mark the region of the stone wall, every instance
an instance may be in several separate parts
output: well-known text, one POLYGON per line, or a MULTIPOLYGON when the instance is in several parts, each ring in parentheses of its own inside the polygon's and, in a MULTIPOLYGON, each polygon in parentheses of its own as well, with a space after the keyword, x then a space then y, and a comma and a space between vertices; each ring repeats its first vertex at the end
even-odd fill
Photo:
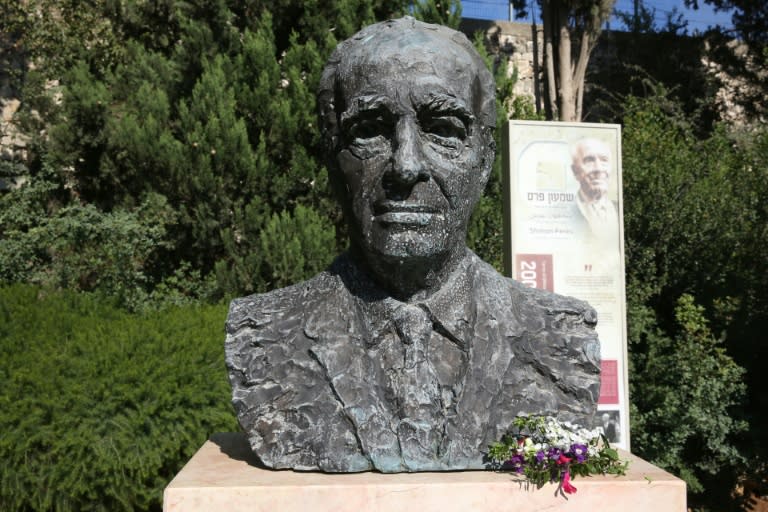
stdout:
POLYGON ((461 22, 460 30, 471 38, 478 31, 482 32, 490 43, 492 51, 506 59, 508 63, 507 71, 510 76, 517 71, 518 77, 514 87, 514 94, 527 96, 536 104, 541 101, 542 94, 541 75, 541 49, 543 41, 542 26, 516 22, 471 20, 466 19, 461 22))
MULTIPOLYGON (((741 64, 735 70, 733 65, 723 64, 722 60, 712 55, 708 52, 702 57, 701 62, 711 76, 715 77, 720 85, 715 94, 720 118, 732 126, 745 127, 751 123, 756 124, 765 124, 768 119, 768 106, 763 95, 765 88, 758 85, 768 83, 768 69, 757 59, 749 53, 747 45, 737 40, 732 40, 725 44, 725 47, 720 49, 736 57, 735 61, 741 64)), ((711 49, 711 45, 707 44, 707 50, 711 49)))
MULTIPOLYGON (((766 115, 760 95, 764 89, 760 85, 768 80, 768 72, 750 57, 744 45, 736 41, 719 39, 714 35, 709 38, 680 36, 668 33, 636 34, 614 31, 604 31, 590 59, 585 90, 585 121, 594 120, 604 114, 600 109, 600 100, 632 92, 639 92, 630 81, 643 73, 678 91, 678 95, 691 102, 710 97, 715 101, 713 112, 720 119, 736 126, 765 122, 766 115)), ((543 107, 543 68, 542 64, 543 32, 541 25, 502 21, 463 20, 460 29, 471 38, 478 30, 484 34, 494 53, 507 59, 509 76, 517 71, 518 79, 513 92, 529 97, 539 112, 543 107)))
POLYGON ((21 104, 21 95, 17 85, 24 70, 25 62, 13 41, 0 34, 0 191, 19 186, 24 178, 5 175, 1 172, 3 168, 10 168, 10 166, 3 166, 4 163, 25 162, 27 154, 26 152, 27 140, 16 126, 16 117, 21 104))

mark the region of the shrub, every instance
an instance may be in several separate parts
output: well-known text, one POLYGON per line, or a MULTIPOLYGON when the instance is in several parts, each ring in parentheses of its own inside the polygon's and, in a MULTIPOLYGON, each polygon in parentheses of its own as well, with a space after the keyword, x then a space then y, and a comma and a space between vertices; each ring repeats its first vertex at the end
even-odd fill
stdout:
POLYGON ((126 313, 96 295, 62 291, 52 292, 26 285, 16 285, 0 289, 0 379, 4 383, 0 396, 0 510, 135 510, 160 509, 162 489, 212 432, 237 429, 229 399, 230 394, 223 363, 223 325, 226 311, 224 306, 186 306, 140 315, 126 313))

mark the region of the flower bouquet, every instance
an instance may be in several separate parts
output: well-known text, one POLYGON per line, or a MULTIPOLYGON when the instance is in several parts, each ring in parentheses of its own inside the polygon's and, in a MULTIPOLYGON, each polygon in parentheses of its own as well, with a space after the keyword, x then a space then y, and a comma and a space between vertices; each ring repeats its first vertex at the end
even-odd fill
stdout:
POLYGON ((518 432, 507 434, 500 441, 491 445, 487 457, 493 470, 509 470, 525 475, 528 481, 540 488, 547 482, 559 482, 559 489, 568 494, 577 492, 571 481, 574 476, 586 476, 594 474, 605 474, 624 475, 629 462, 620 461, 617 450, 611 448, 606 438, 599 429, 589 430, 567 422, 561 422, 552 417, 536 416, 519 416, 512 422, 518 432))

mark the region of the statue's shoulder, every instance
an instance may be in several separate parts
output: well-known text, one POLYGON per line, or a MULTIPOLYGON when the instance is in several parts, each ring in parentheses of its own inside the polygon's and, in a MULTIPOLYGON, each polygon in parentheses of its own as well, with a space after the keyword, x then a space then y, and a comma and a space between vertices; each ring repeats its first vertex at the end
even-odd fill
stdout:
POLYGON ((269 467, 311 470, 342 471, 347 465, 354 471, 370 470, 370 461, 361 454, 352 426, 330 384, 325 362, 333 362, 335 353, 327 345, 336 342, 343 344, 346 325, 335 320, 351 299, 343 279, 333 266, 308 280, 288 287, 232 300, 226 326, 225 363, 232 388, 232 402, 243 430, 247 433, 251 447, 263 464, 269 467), (316 333, 329 324, 328 338, 319 339, 316 333))
POLYGON ((517 292, 526 297, 527 301, 546 311, 547 315, 572 317, 584 323, 586 326, 594 328, 597 322, 597 314, 593 307, 589 305, 586 301, 572 297, 562 295, 544 290, 528 287, 517 281, 507 278, 511 285, 517 292))
POLYGON ((227 333, 231 335, 244 329, 250 329, 261 330, 275 324, 283 324, 303 316, 305 312, 311 311, 340 291, 343 287, 337 274, 328 269, 308 280, 287 287, 234 299, 230 304, 226 325, 227 333))
MULTIPOLYGON (((595 310, 584 301, 543 290, 530 288, 515 280, 502 276, 491 267, 484 264, 476 272, 491 299, 484 316, 492 318, 507 343, 499 344, 499 350, 507 354, 509 363, 504 379, 501 402, 525 404, 519 410, 512 408, 514 413, 546 413, 583 425, 590 425, 596 409, 600 383, 600 344, 596 329, 597 316, 595 310), (552 409, 551 404, 558 404, 552 409)), ((506 417, 500 424, 509 425, 513 417, 506 417)))
POLYGON ((474 266, 476 274, 489 295, 499 308, 521 312, 531 312, 536 311, 545 316, 567 321, 569 325, 576 323, 582 324, 591 330, 595 328, 597 321, 597 312, 586 302, 576 298, 562 295, 548 291, 529 287, 515 280, 502 275, 487 263, 478 258, 474 266))

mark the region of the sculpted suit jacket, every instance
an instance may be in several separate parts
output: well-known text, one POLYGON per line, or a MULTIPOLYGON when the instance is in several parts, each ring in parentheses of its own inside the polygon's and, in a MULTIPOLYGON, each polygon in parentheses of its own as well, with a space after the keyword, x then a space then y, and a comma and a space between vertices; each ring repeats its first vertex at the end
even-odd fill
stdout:
POLYGON ((397 390, 395 374, 405 372, 404 343, 393 320, 402 305, 375 285, 345 254, 339 257, 330 268, 309 281, 264 294, 233 300, 227 321, 226 362, 233 391, 233 403, 255 453, 267 467, 344 472, 375 470, 386 472, 484 469, 483 452, 507 431, 518 414, 549 414, 590 427, 599 392, 599 343, 595 332, 596 314, 585 302, 526 287, 501 275, 468 250, 465 259, 439 292, 418 305, 431 327, 426 350, 433 390, 425 393, 436 397, 431 424, 422 417, 405 418, 402 396, 410 391, 397 390))

